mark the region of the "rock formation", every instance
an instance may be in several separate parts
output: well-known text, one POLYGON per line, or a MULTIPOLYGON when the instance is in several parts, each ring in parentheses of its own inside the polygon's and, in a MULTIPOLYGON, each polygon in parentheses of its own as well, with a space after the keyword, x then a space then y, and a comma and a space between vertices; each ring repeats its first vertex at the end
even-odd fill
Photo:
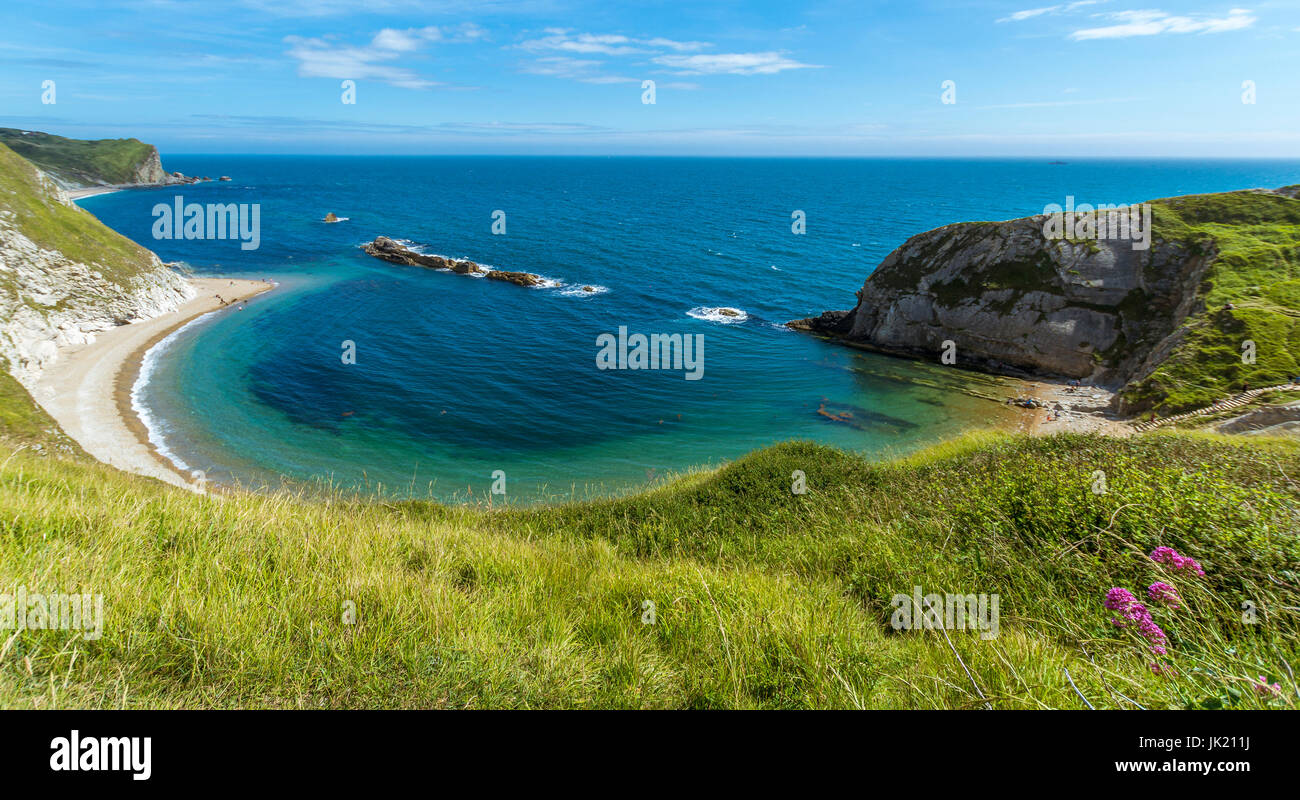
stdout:
POLYGON ((1164 198, 1142 205, 1145 233, 1125 238, 1095 235, 1101 227, 1074 229, 1074 238, 1060 238, 1058 223, 1071 215, 951 225, 914 236, 889 255, 864 282, 855 307, 789 323, 791 327, 831 336, 871 350, 931 358, 952 351, 958 362, 997 371, 1084 379, 1119 390, 1115 406, 1121 413, 1174 412, 1208 405, 1246 385, 1273 385, 1300 374, 1300 358, 1290 344, 1300 335, 1300 304, 1293 289, 1300 265, 1300 186, 1164 198))
POLYGON ((491 280, 496 280, 503 281, 526 287, 530 287, 537 286, 542 284, 542 280, 538 275, 524 272, 496 270, 491 270, 486 273, 486 277, 491 280))
POLYGON ((212 180, 206 177, 187 176, 178 171, 174 171, 162 182, 168 184, 191 184, 212 180))
POLYGON ((155 146, 149 145, 147 154, 143 160, 136 164, 127 183, 150 184, 165 183, 167 175, 162 167, 158 151, 155 146))
POLYGON ((889 255, 864 282, 855 308, 788 323, 793 328, 831 335, 885 352, 932 357, 940 353, 946 340, 954 343, 957 361, 998 371, 1015 371, 1088 379, 1104 384, 1122 384, 1136 373, 1146 357, 1192 310, 1198 285, 1215 253, 1196 242, 1155 240, 1148 250, 1133 250, 1131 240, 1049 240, 1044 235, 1045 216, 1006 221, 954 224, 914 236, 889 255))
POLYGON ((538 286, 544 282, 537 274, 489 269, 472 261, 461 259, 450 259, 439 256, 420 253, 385 236, 379 236, 373 241, 362 245, 361 249, 368 254, 392 263, 445 270, 464 275, 478 274, 492 280, 503 281, 526 287, 538 286))

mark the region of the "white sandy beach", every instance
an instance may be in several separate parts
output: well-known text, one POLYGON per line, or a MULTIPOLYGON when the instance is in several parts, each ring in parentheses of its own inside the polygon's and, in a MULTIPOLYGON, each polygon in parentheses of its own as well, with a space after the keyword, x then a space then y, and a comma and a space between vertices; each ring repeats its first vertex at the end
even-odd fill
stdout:
POLYGON ((274 287, 261 281, 205 278, 191 280, 199 295, 181 307, 178 311, 100 333, 91 344, 60 350, 58 360, 44 371, 33 392, 35 399, 86 452, 98 460, 123 470, 152 477, 186 488, 196 488, 148 445, 143 426, 130 409, 129 392, 145 353, 161 339, 195 317, 223 307, 216 294, 229 302, 229 313, 235 313, 235 301, 244 300, 274 287))
POLYGON ((112 185, 100 186, 65 190, 70 198, 74 200, 105 194, 116 192, 128 187, 112 185))

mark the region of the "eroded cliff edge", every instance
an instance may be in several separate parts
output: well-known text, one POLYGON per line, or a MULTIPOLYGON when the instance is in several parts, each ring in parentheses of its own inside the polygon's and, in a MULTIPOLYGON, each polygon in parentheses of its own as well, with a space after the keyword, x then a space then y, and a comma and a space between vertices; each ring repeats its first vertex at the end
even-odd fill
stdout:
POLYGON ((1051 239, 1043 232, 1048 218, 1042 215, 1007 221, 954 224, 913 236, 888 256, 864 282, 855 308, 788 323, 792 326, 886 353, 938 358, 946 341, 954 342, 957 362, 991 371, 1083 379, 1119 390, 1121 411, 1184 407, 1224 392, 1239 381, 1281 381, 1296 373, 1295 346, 1300 337, 1300 194, 1295 186, 1277 190, 1256 190, 1150 201, 1153 222, 1148 249, 1134 249, 1132 239, 1051 239), (1241 357, 1247 339, 1261 348, 1255 363, 1246 363, 1241 357))
POLYGON ((94 216, 76 206, 50 177, 5 146, 0 145, 0 356, 13 376, 30 389, 44 368, 58 357, 59 347, 91 342, 96 333, 116 326, 174 311, 195 292, 182 275, 161 263, 156 255, 104 226, 94 216))

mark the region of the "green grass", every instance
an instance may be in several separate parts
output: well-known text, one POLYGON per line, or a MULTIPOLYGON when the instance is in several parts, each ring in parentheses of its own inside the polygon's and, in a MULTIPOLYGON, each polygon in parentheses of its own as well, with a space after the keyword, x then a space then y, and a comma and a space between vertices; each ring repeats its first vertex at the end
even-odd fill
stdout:
POLYGON ((5 146, 0 145, 0 211, 13 214, 6 221, 15 225, 19 231, 43 248, 58 251, 71 260, 94 266, 106 279, 127 287, 134 276, 151 268, 152 261, 149 251, 115 232, 81 209, 63 205, 53 198, 30 163, 5 146))
POLYGON ((34 403, 26 390, 8 373, 8 365, 0 358, 0 441, 12 449, 29 447, 42 450, 48 447, 66 454, 85 457, 79 446, 59 428, 57 423, 42 409, 34 403))
POLYGON ((114 184, 132 182, 139 165, 154 152, 154 147, 133 138, 126 139, 76 140, 40 132, 0 127, 0 143, 47 171, 77 182, 89 184, 103 183, 114 184))
POLYGON ((1164 415, 1208 405, 1223 397, 1240 391, 1243 381, 1255 387, 1285 383, 1300 372, 1300 200, 1255 192, 1231 192, 1154 201, 1154 235, 1160 239, 1196 242, 1203 252, 1218 251, 1197 294, 1203 308, 1187 318, 1188 336, 1150 376, 1125 388, 1122 396, 1127 406, 1137 411, 1153 408, 1164 415), (1255 363, 1244 363, 1242 344, 1247 340, 1255 342, 1255 363))
POLYGON ((1126 440, 1071 436, 1035 439, 988 435, 959 440, 899 461, 872 463, 830 448, 795 442, 760 451, 716 471, 696 472, 629 499, 500 511, 334 496, 313 501, 284 494, 200 497, 91 463, 19 453, 0 457, 0 590, 99 591, 105 595, 105 634, 92 642, 66 631, 27 631, 0 642, 0 707, 190 707, 857 708, 1082 708, 1064 670, 1094 707, 1293 707, 1296 695, 1285 665, 1297 660, 1297 585, 1300 446, 1269 442, 1244 446, 1221 438, 1157 433, 1126 440), (889 598, 917 585, 927 591, 1000 595, 1000 636, 988 642, 969 631, 894 631, 889 598), (1156 616, 1171 637, 1172 674, 1156 676, 1141 645, 1111 625, 1101 600, 1112 585, 1138 592, 1158 578, 1178 585, 1188 605, 1156 616), (1160 544, 1200 559, 1206 578, 1172 576, 1144 556, 1160 544), (1261 673, 1287 688, 1278 700, 1259 696, 1247 682, 1261 673), (1260 609, 1260 625, 1242 624, 1240 604, 1248 599, 1260 609), (789 492, 795 468, 807 473, 807 495, 789 492), (1098 469, 1107 475, 1107 494, 1091 491, 1098 469), (641 621, 646 599, 657 607, 654 625, 641 621), (347 602, 356 604, 355 625, 342 621, 347 602))

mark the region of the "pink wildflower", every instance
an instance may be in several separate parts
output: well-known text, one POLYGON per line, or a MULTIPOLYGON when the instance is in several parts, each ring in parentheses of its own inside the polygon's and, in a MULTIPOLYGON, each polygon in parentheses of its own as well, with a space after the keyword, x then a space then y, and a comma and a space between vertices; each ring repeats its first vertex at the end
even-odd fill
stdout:
POLYGON ((1166 634, 1155 622, 1146 606, 1138 602, 1129 591, 1116 586, 1108 592, 1105 603, 1106 607, 1120 612, 1122 619, 1118 617, 1112 619, 1112 623, 1117 627, 1127 627, 1129 623, 1133 623, 1138 631, 1147 641, 1152 653, 1158 655, 1167 655, 1164 645, 1167 640, 1166 634))
POLYGON ((1169 584, 1162 582, 1155 582, 1148 589, 1148 597, 1154 602, 1160 603, 1172 609, 1176 609, 1180 607, 1181 603, 1181 599, 1177 592, 1176 588, 1169 584))
POLYGON ((1126 589, 1115 587, 1108 591, 1104 605, 1108 609, 1117 611, 1125 609, 1131 604, 1136 602, 1136 598, 1126 589))
POLYGON ((1257 681, 1252 684, 1258 694, 1271 697, 1281 696, 1281 687, 1279 683, 1269 684, 1264 676, 1257 676, 1257 681))
POLYGON ((1205 572, 1199 563, 1194 559, 1180 555, 1172 548, 1165 546, 1155 548, 1149 555, 1149 558, 1158 563, 1166 564, 1176 571, 1188 571, 1200 576, 1204 576, 1205 572))

